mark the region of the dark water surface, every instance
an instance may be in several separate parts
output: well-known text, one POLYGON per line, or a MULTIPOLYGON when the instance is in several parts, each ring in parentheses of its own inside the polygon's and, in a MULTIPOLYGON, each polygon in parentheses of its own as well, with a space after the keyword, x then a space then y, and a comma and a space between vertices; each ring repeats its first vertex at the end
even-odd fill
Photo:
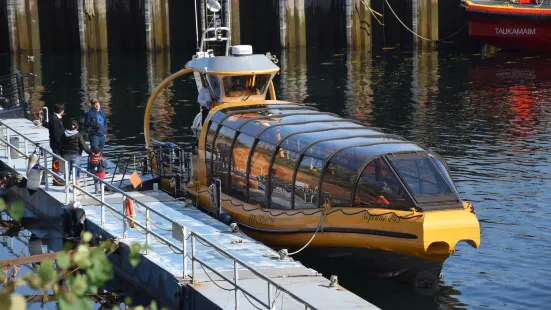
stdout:
MULTIPOLYGON (((381 308, 445 309, 450 308, 510 308, 521 309, 546 308, 551 302, 551 212, 548 208, 551 192, 551 55, 527 55, 519 54, 499 55, 494 58, 445 52, 417 52, 393 50, 371 54, 339 52, 325 55, 314 49, 278 53, 282 70, 276 81, 276 88, 280 98, 314 103, 319 109, 340 114, 406 137, 438 152, 448 160, 462 197, 474 205, 481 224, 482 241, 479 250, 460 243, 455 254, 445 263, 440 291, 426 297, 412 288, 381 279, 340 276, 340 283, 381 308)), ((65 102, 69 116, 82 118, 87 108, 87 101, 90 96, 100 98, 108 112, 110 124, 108 142, 111 150, 143 144, 143 112, 149 94, 162 79, 184 66, 190 54, 156 55, 101 55, 84 57, 36 57, 32 64, 25 57, 0 56, 0 69, 3 73, 15 67, 38 74, 37 85, 29 92, 33 112, 37 113, 44 104, 52 107, 55 102, 65 102)), ((192 141, 190 125, 198 110, 195 100, 197 95, 193 80, 187 78, 173 84, 157 103, 152 118, 156 139, 180 142, 192 141)), ((329 275, 332 269, 328 265, 325 271, 329 275)))

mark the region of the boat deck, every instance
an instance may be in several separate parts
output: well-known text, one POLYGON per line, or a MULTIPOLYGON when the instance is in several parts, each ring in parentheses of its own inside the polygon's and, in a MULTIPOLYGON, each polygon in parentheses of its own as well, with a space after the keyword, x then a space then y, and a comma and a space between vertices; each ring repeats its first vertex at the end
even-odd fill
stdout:
MULTIPOLYGON (((317 309, 377 309, 373 305, 341 287, 329 287, 329 281, 314 270, 294 261, 277 261, 277 252, 241 233, 233 233, 229 227, 189 205, 161 191, 142 191, 125 193, 182 226, 200 236, 218 248, 204 244, 196 238, 194 255, 222 275, 233 280, 234 260, 227 258, 227 254, 237 258, 255 271, 264 275, 317 309)), ((198 263, 196 268, 195 283, 191 284, 187 279, 192 275, 190 253, 186 258, 187 271, 184 276, 184 261, 181 252, 150 234, 150 251, 142 255, 141 265, 134 269, 126 263, 114 267, 118 273, 127 278, 169 307, 197 309, 219 308, 224 309, 235 308, 236 295, 232 285, 198 263), (194 293, 193 298, 183 298, 175 291, 179 287, 190 288, 194 293)), ((105 207, 105 222, 101 226, 101 206, 95 199, 101 199, 99 195, 84 193, 67 193, 64 186, 52 186, 50 176, 48 189, 42 184, 40 190, 32 195, 25 188, 11 188, 14 194, 19 196, 34 210, 47 217, 59 217, 68 203, 75 198, 80 202, 87 215, 87 230, 108 237, 117 237, 122 245, 128 247, 134 242, 146 244, 145 230, 128 228, 125 237, 123 218, 105 207)), ((270 300, 274 308, 305 309, 304 305, 273 287, 269 291, 267 283, 246 268, 238 268, 240 286, 262 300, 270 300)), ((48 130, 42 127, 36 127, 27 119, 10 119, 0 121, 44 148, 49 149, 48 130)), ((182 229, 158 215, 153 213, 149 216, 150 230, 174 244, 182 244, 182 229)), ((6 144, 0 147, 0 160, 8 167, 24 175, 28 164, 24 158, 10 159, 6 144)), ((106 193, 104 201, 116 210, 124 210, 123 194, 116 192, 106 193)), ((239 292, 239 309, 264 309, 261 305, 239 292)), ((146 224, 145 209, 135 202, 135 222, 146 224)), ((93 193, 93 181, 81 174, 81 184, 87 192, 93 193)), ((116 173, 107 180, 117 184, 130 176, 116 173)), ((0 137, 8 141, 5 126, 0 126, 4 129, 0 137)), ((26 152, 31 153, 35 147, 28 143, 26 152)), ((192 248, 191 238, 186 241, 187 250, 192 248)), ((112 163, 107 166, 110 173, 115 171, 112 163)), ((20 138, 19 145, 23 150, 23 142, 20 138)), ((10 138, 16 135, 10 130, 10 138)))
POLYGON ((545 0, 540 4, 525 4, 513 3, 509 1, 501 0, 502 1, 490 0, 470 0, 473 4, 480 5, 498 6, 502 6, 506 5, 510 7, 519 8, 532 8, 551 9, 551 1, 549 0, 545 0))

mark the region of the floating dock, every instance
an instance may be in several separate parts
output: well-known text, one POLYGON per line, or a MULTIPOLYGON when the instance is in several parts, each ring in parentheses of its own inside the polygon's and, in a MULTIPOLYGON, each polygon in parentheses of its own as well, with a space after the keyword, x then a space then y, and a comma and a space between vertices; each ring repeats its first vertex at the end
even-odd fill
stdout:
MULTIPOLYGON (((102 185, 100 193, 94 194, 93 178, 86 171, 82 171, 80 191, 72 182, 67 186, 53 186, 50 168, 53 158, 49 148, 48 130, 25 119, 0 120, 0 169, 14 171, 26 177, 28 155, 36 151, 41 156, 39 161, 44 170, 45 181, 36 192, 17 186, 9 188, 9 195, 24 200, 26 206, 45 221, 49 221, 61 231, 60 219, 67 210, 68 205, 77 200, 86 212, 86 230, 106 239, 116 238, 119 242, 119 251, 109 256, 117 273, 170 309, 378 309, 373 305, 338 285, 334 286, 318 272, 295 261, 279 261, 275 251, 238 231, 234 232, 231 228, 184 202, 158 190, 135 191, 127 192, 119 189, 120 184, 128 181, 130 173, 117 171, 112 163, 108 166, 109 176, 102 185), (134 269, 128 259, 130 245, 135 242, 148 245, 149 249, 143 252, 140 264, 134 269), (132 200, 135 209, 134 228, 129 227, 132 220, 125 215, 125 198, 132 200)), ((49 247, 50 251, 60 251, 63 245, 49 247)), ((156 176, 140 176, 144 180, 156 176)))

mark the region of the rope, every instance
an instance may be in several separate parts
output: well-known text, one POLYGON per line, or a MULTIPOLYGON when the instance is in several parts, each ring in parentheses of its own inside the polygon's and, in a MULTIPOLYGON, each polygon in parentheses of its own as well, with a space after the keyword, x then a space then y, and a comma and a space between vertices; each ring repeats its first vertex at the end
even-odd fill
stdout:
MULTIPOLYGON (((210 281, 221 289, 228 291, 233 291, 237 289, 235 287, 231 289, 225 288, 217 284, 209 275, 204 268, 202 264, 200 264, 201 266, 201 268, 205 274, 209 279, 210 281)), ((244 295, 246 295, 245 293, 244 295)))
POLYGON ((135 204, 135 205, 140 213, 147 219, 145 220, 149 220, 151 224, 152 224, 159 229, 165 231, 173 231, 170 229, 166 229, 161 227, 156 224, 155 223, 150 217, 147 217, 145 213, 140 208, 138 203, 135 204))
POLYGON ((109 207, 106 207, 113 216, 118 220, 123 220, 123 219, 122 217, 118 217, 109 207))
POLYGON ((326 212, 322 212, 317 228, 315 232, 309 241, 300 249, 294 252, 288 254, 288 256, 291 256, 299 253, 302 251, 313 241, 320 229, 323 224, 323 220, 326 214, 326 212))
POLYGON ((426 41, 433 42, 439 42, 447 40, 453 37, 466 27, 467 23, 464 24, 461 28, 451 35, 445 38, 436 40, 430 39, 422 36, 416 33, 412 30, 406 25, 403 22, 398 16, 393 9, 389 3, 388 0, 384 0, 389 8, 398 21, 402 24, 404 28, 405 28, 414 35, 419 38, 426 41))

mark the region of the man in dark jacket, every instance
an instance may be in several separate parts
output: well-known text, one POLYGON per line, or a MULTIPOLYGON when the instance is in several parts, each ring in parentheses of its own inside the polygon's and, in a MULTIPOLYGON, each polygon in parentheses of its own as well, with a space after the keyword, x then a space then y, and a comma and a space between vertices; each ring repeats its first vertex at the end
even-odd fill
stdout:
POLYGON ((64 104, 56 104, 54 108, 54 113, 51 117, 49 121, 49 134, 50 146, 53 153, 60 156, 61 140, 64 133, 64 127, 62 119, 64 112, 64 104))
POLYGON ((89 129, 89 135, 90 147, 99 147, 102 152, 106 141, 107 127, 107 120, 105 111, 101 107, 100 103, 97 99, 93 99, 90 101, 92 108, 87 112, 84 123, 84 127, 89 129))

